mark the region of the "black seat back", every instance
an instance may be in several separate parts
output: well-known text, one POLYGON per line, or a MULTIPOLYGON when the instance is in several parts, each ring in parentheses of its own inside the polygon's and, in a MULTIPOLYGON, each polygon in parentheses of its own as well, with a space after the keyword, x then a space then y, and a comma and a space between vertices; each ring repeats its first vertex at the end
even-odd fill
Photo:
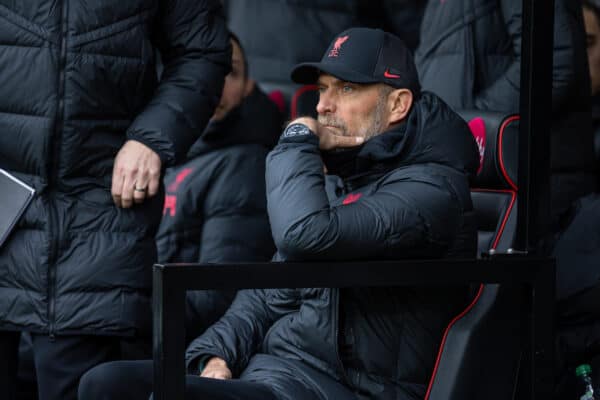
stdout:
MULTIPOLYGON (((494 284, 478 285, 474 298, 467 308, 450 322, 444 335, 425 400, 501 400, 512 399, 516 390, 522 351, 521 333, 525 327, 519 312, 522 301, 521 288, 494 284)), ((517 189, 516 185, 517 163, 518 116, 508 116, 491 112, 465 111, 459 113, 469 124, 480 150, 480 168, 473 182, 472 197, 477 219, 479 256, 504 252, 511 248, 516 233, 517 189)))
POLYGON ((494 284, 479 285, 479 291, 469 306, 449 324, 442 342, 425 400, 512 400, 516 389, 521 362, 523 344, 519 332, 524 331, 524 323, 519 316, 519 308, 522 304, 522 294, 520 288, 494 284))
POLYGON ((517 189, 517 169, 519 116, 498 113, 477 111, 461 111, 461 115, 469 124, 480 150, 480 167, 472 185, 472 197, 478 223, 478 239, 479 255, 491 252, 506 252, 512 245, 516 231, 517 189))

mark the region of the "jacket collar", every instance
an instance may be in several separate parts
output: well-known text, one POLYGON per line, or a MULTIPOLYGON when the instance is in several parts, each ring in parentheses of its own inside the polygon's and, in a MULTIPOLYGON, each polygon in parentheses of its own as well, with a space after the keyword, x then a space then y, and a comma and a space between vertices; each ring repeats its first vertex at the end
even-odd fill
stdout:
POLYGON ((338 175, 345 181, 366 181, 373 180, 396 168, 407 165, 434 163, 441 164, 461 171, 468 175, 474 175, 479 164, 478 150, 467 124, 440 99, 431 93, 424 93, 415 103, 407 119, 397 126, 372 138, 360 147, 342 151, 322 153, 325 164, 330 173, 338 175))

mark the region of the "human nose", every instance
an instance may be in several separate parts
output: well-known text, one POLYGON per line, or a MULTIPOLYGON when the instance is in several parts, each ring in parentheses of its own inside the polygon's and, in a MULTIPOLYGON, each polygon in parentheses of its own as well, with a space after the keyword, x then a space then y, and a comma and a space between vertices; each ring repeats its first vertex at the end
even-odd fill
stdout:
POLYGON ((318 114, 322 114, 333 113, 335 112, 335 103, 331 95, 328 91, 325 91, 320 93, 319 97, 319 101, 316 108, 318 114))

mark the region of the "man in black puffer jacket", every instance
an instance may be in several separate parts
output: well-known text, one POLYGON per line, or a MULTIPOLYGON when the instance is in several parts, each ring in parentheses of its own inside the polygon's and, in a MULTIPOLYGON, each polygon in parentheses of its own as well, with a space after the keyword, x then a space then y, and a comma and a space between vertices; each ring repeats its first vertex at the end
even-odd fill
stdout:
POLYGON ((3 398, 12 399, 19 331, 32 332, 40 399, 74 399, 80 374, 98 363, 121 357, 125 342, 130 344, 150 335, 151 266, 156 260, 155 233, 159 223, 162 204, 161 170, 183 158, 214 111, 230 64, 230 44, 218 0, 135 0, 69 1, 32 0, 0 2, 0 35, 3 44, 0 50, 0 165, 36 189, 36 196, 0 253, 0 382, 3 398), (165 66, 161 79, 157 80, 155 60, 156 50, 160 51, 165 66))
MULTIPOLYGON (((244 53, 236 37, 232 35, 232 70, 226 79, 222 97, 216 113, 199 140, 192 146, 185 164, 167 171, 165 178, 166 196, 162 220, 157 235, 158 259, 160 263, 221 263, 269 261, 275 252, 266 208, 265 163, 267 154, 276 145, 283 123, 283 118, 276 106, 254 83, 248 76, 244 53)), ((225 313, 236 291, 215 291, 187 292, 186 335, 191 341, 225 313)))
MULTIPOLYGON (((429 0, 423 18, 419 45, 415 58, 423 88, 434 92, 455 109, 477 109, 513 113, 519 113, 522 13, 522 0, 455 0, 449 1, 429 0)), ((555 232, 559 230, 561 218, 576 199, 595 191, 596 175, 591 122, 590 87, 580 0, 555 0, 554 46, 553 59, 552 127, 550 137, 551 196, 550 200, 551 214, 550 228, 555 232)))
MULTIPOLYGON (((476 241, 468 179, 478 168, 478 151, 467 124, 435 95, 420 92, 415 66, 405 45, 397 38, 380 30, 356 28, 340 33, 326 52, 322 62, 300 65, 291 76, 299 83, 318 82, 320 88, 319 121, 305 117, 290 123, 267 160, 267 202, 272 231, 277 251, 276 260, 366 260, 456 256, 475 257, 476 241), (322 156, 331 175, 325 177, 322 156)), ((467 300, 461 288, 407 288, 345 289, 326 288, 240 291, 224 316, 189 346, 187 354, 188 377, 186 399, 347 400, 359 398, 407 400, 422 399, 445 326, 467 300)), ((132 387, 132 383, 152 375, 147 371, 121 370, 112 374, 112 379, 92 383, 97 387, 132 387)), ((113 395, 136 400, 129 392, 112 391, 113 395)))

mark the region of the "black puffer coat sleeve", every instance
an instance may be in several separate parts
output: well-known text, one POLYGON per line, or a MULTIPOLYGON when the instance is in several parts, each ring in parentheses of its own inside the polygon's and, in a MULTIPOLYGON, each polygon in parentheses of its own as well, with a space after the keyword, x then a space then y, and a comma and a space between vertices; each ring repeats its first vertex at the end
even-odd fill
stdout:
POLYGON ((272 232, 277 249, 284 259, 351 260, 374 258, 400 258, 426 254, 433 256, 442 256, 453 240, 462 222, 462 208, 459 201, 445 182, 436 166, 417 164, 395 170, 384 178, 373 193, 365 193, 358 202, 346 205, 331 206, 326 194, 323 166, 318 148, 318 138, 314 135, 283 138, 267 159, 267 203, 272 232))
MULTIPOLYGON (((212 213, 207 215, 202 228, 199 263, 205 263, 209 262, 216 263, 237 262, 268 261, 274 253, 275 249, 272 243, 270 229, 265 209, 258 206, 265 206, 257 200, 247 198, 246 203, 238 204, 223 204, 212 213), (250 202, 254 200, 254 205, 250 202)), ((251 174, 241 174, 246 177, 251 174)), ((231 196, 232 201, 237 197, 231 196)), ((257 184, 258 187, 265 187, 257 184)))
POLYGON ((171 166, 178 160, 182 160, 205 126, 218 103, 225 76, 230 69, 231 51, 225 23, 218 0, 161 0, 160 20, 156 23, 155 42, 163 57, 164 69, 160 83, 148 105, 137 117, 128 130, 127 137, 141 142, 147 145, 159 154, 164 166, 171 166))
POLYGON ((276 309, 268 306, 268 290, 241 290, 237 294, 231 306, 222 318, 205 331, 203 335, 191 342, 186 353, 186 363, 189 374, 199 374, 198 361, 207 356, 216 356, 226 361, 235 378, 240 374, 261 345, 266 333, 275 320, 281 315, 276 309))
MULTIPOLYGON (((514 57, 511 65, 492 85, 477 93, 475 100, 475 108, 490 110, 511 110, 518 112, 520 93, 521 56, 522 10, 521 1, 513 0, 500 0, 499 2, 505 26, 511 41, 511 46, 514 57)), ((555 17, 552 79, 553 85, 553 110, 560 110, 569 99, 578 81, 574 75, 577 70, 575 66, 575 50, 582 47, 576 43, 577 36, 574 30, 578 23, 577 14, 572 7, 565 4, 571 0, 555 0, 555 17)))

